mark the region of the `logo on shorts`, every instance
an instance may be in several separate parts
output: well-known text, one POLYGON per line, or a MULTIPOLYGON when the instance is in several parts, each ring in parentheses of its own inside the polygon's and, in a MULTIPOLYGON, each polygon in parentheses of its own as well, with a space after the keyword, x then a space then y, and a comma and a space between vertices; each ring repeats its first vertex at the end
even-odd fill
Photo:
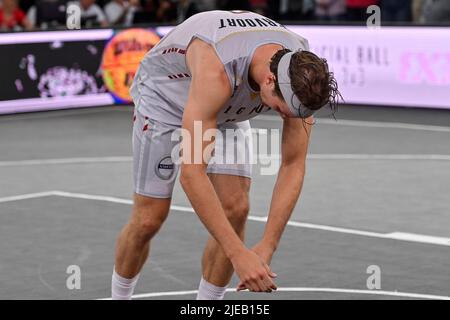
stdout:
POLYGON ((174 168, 174 164, 172 161, 171 156, 166 156, 160 160, 155 169, 156 169, 155 172, 158 177, 164 180, 167 180, 171 178, 175 171, 174 168))

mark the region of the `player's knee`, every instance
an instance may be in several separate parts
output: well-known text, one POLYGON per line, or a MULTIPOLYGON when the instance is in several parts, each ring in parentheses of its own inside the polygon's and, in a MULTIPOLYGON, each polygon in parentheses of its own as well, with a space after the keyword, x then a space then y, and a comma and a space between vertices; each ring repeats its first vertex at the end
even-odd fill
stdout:
POLYGON ((141 238, 146 238, 151 239, 160 229, 164 221, 164 220, 156 217, 150 216, 146 217, 144 217, 140 218, 137 222, 137 232, 141 238))
POLYGON ((249 201, 247 195, 240 195, 236 197, 232 197, 226 201, 222 202, 223 207, 228 218, 230 222, 235 229, 239 229, 244 226, 248 216, 249 210, 249 201))
POLYGON ((133 216, 131 225, 134 233, 136 237, 145 241, 149 240, 159 231, 165 220, 167 216, 168 212, 168 205, 161 205, 161 203, 157 203, 150 201, 144 202, 146 203, 135 201, 135 204, 133 208, 133 216))

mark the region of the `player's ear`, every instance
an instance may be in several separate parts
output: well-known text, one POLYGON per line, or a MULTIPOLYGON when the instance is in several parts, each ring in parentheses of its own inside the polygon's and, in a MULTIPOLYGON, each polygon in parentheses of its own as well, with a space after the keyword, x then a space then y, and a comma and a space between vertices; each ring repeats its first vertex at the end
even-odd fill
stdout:
POLYGON ((276 77, 273 73, 269 73, 267 77, 266 78, 266 85, 270 86, 273 90, 275 88, 276 78, 276 77))

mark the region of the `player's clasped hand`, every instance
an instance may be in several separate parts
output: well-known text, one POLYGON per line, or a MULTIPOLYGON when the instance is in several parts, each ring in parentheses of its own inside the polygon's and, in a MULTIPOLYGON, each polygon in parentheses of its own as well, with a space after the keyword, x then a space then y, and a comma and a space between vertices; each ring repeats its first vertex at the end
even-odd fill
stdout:
POLYGON ((276 277, 276 274, 272 272, 270 268, 255 252, 246 249, 235 256, 231 261, 237 274, 241 281, 240 286, 236 289, 239 291, 247 289, 253 292, 267 292, 269 293, 277 289, 277 287, 272 279, 276 277))

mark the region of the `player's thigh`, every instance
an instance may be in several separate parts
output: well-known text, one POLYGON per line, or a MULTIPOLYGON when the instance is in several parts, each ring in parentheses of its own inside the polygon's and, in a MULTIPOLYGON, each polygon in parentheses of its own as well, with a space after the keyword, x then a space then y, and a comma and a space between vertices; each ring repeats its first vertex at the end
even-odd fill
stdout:
POLYGON ((133 172, 134 194, 133 212, 131 220, 132 225, 151 232, 157 231, 166 218, 170 208, 171 199, 176 177, 179 169, 177 164, 172 160, 172 152, 176 146, 176 142, 172 140, 172 134, 177 128, 150 119, 136 110, 134 119, 133 130, 133 172))
POLYGON ((250 127, 248 122, 239 122, 241 123, 223 125, 218 127, 221 133, 216 139, 214 158, 208 166, 207 172, 225 211, 228 217, 232 217, 239 221, 247 217, 249 206, 249 192, 251 183, 252 151, 252 137, 250 131, 250 127))
POLYGON ((251 179, 247 177, 237 175, 225 174, 218 174, 208 173, 208 176, 213 185, 216 192, 220 200, 225 206, 225 208, 229 207, 233 207, 239 203, 243 204, 247 204, 249 199, 249 192, 251 184, 251 179))
POLYGON ((218 132, 216 135, 215 142, 214 155, 208 165, 207 172, 213 174, 232 175, 251 179, 253 158, 253 145, 251 128, 248 120, 243 122, 233 123, 226 123, 218 126, 218 132))
POLYGON ((157 198, 145 196, 135 193, 134 194, 134 200, 132 214, 130 221, 132 226, 146 233, 150 233, 154 234, 159 230, 166 219, 170 210, 171 198, 157 198))
MULTIPOLYGON (((179 167, 172 159, 172 152, 177 145, 177 141, 172 141, 172 134, 177 127, 170 126, 148 118, 135 110, 135 116, 133 128, 133 176, 134 190, 135 194, 148 198, 155 199, 167 199, 171 198, 179 167)), ((149 200, 144 198, 138 203, 145 203, 149 200)))

